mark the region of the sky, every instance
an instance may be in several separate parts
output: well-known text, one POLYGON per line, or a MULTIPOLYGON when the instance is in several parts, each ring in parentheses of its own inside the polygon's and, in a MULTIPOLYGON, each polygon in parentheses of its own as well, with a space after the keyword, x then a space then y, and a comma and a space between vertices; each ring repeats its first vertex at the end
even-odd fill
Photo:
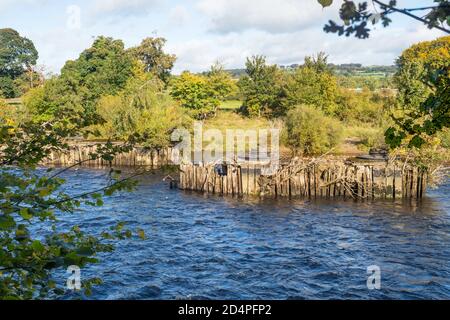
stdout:
MULTIPOLYGON (((312 55, 322 51, 328 54, 330 63, 361 63, 365 65, 391 65, 404 49, 420 41, 435 39, 445 33, 435 30, 430 30, 419 22, 398 14, 394 16, 394 22, 389 28, 377 27, 366 41, 324 33, 323 28, 328 20, 337 18, 341 0, 334 0, 334 6, 324 9, 314 0, 88 0, 0 0, 0 28, 12 28, 33 41, 40 55, 39 62, 47 72, 58 73, 67 60, 76 59, 83 50, 90 47, 95 37, 101 35, 122 39, 127 47, 138 45, 145 37, 158 36, 167 38, 166 51, 178 57, 173 73, 189 70, 195 72, 206 71, 216 60, 228 68, 243 68, 246 57, 258 54, 265 55, 269 63, 287 65, 303 62, 305 56, 312 55)), ((398 0, 399 7, 409 7, 431 5, 433 0, 398 0)))

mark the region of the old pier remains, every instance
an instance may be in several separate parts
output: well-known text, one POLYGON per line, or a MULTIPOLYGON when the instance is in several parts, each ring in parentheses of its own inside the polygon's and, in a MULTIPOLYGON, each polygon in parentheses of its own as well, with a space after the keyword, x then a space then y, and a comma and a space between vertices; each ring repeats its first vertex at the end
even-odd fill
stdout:
MULTIPOLYGON (((307 198, 346 198, 363 199, 386 198, 398 198, 421 199, 425 193, 427 185, 427 170, 406 163, 400 159, 347 159, 340 157, 325 156, 317 158, 295 158, 282 164, 274 171, 272 163, 253 161, 231 161, 216 164, 186 163, 179 165, 179 176, 171 180, 171 186, 177 185, 180 189, 220 195, 245 196, 307 198)), ((150 150, 138 147, 127 153, 121 154, 111 162, 105 161, 100 159, 89 161, 90 156, 96 149, 96 143, 73 143, 69 152, 61 153, 56 152, 52 153, 44 164, 68 166, 80 163, 87 166, 102 167, 111 165, 116 166, 145 166, 155 169, 174 164, 175 153, 173 149, 150 150)))

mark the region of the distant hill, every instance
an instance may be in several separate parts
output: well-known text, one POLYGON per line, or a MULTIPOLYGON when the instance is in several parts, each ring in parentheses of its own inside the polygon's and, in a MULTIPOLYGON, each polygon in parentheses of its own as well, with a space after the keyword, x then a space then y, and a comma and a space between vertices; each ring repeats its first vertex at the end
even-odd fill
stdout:
POLYGON ((363 66, 360 64, 344 64, 338 65, 330 64, 336 74, 340 75, 349 76, 383 76, 388 77, 394 75, 397 70, 397 67, 393 65, 389 66, 363 66))
MULTIPOLYGON (((329 65, 337 75, 348 76, 366 76, 385 77, 389 77, 395 74, 397 67, 393 65, 389 66, 363 66, 362 64, 353 63, 349 64, 339 64, 341 65, 329 64, 329 65)), ((225 71, 230 73, 234 78, 239 78, 246 74, 245 69, 229 69, 225 71)), ((299 64, 292 64, 290 65, 280 65, 279 67, 284 70, 293 70, 301 65, 299 64)))

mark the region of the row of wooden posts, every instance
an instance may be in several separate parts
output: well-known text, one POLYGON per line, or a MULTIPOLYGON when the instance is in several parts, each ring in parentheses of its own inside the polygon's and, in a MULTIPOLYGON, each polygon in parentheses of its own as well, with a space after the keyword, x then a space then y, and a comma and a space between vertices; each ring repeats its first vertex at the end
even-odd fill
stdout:
MULTIPOLYGON (((180 172, 178 179, 170 184, 176 185, 183 190, 190 190, 212 194, 241 196, 250 195, 270 197, 351 198, 369 199, 374 198, 404 198, 419 199, 424 195, 427 184, 427 172, 417 167, 407 166, 400 162, 374 161, 349 161, 342 159, 318 158, 320 159, 294 159, 289 163, 285 163, 269 175, 267 165, 247 162, 212 165, 196 164, 183 164, 179 166, 180 172)), ((174 154, 171 148, 150 151, 143 148, 135 148, 130 152, 118 155, 111 163, 100 159, 86 162, 96 150, 96 145, 87 143, 78 144, 72 146, 69 152, 61 153, 52 153, 45 164, 69 166, 81 162, 85 165, 99 167, 112 165, 117 166, 147 166, 155 169, 173 164, 174 154)))
POLYGON ((144 166, 154 168, 158 168, 170 165, 172 164, 172 149, 168 148, 157 150, 149 150, 144 148, 136 147, 130 152, 118 154, 111 162, 100 159, 102 158, 88 161, 93 153, 95 153, 97 149, 97 145, 94 143, 79 143, 71 146, 69 152, 52 152, 45 162, 44 165, 67 166, 73 165, 82 162, 84 166, 99 167, 103 167, 111 165, 116 166, 144 166))
POLYGON ((334 160, 321 163, 307 164, 289 164, 281 167, 275 174, 269 175, 264 174, 261 166, 248 164, 232 165, 228 164, 221 170, 217 170, 217 166, 209 166, 188 164, 180 166, 180 176, 179 187, 184 190, 198 191, 212 194, 241 196, 246 195, 253 195, 265 197, 316 198, 348 198, 363 199, 386 198, 406 198, 417 199, 422 198, 425 192, 427 179, 426 172, 414 167, 387 166, 386 162, 372 163, 350 163, 343 161, 334 160))

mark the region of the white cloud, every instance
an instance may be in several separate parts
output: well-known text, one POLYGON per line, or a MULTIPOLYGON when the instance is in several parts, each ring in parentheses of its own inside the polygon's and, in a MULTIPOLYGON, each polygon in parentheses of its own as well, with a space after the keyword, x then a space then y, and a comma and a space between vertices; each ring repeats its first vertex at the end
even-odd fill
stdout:
POLYGON ((91 46, 94 40, 90 35, 79 30, 73 31, 66 28, 56 28, 44 33, 31 31, 28 37, 33 40, 39 53, 39 60, 38 64, 46 66, 47 70, 52 73, 59 73, 61 68, 63 67, 67 60, 73 60, 78 58, 80 53, 91 46))
POLYGON ((94 13, 101 14, 133 15, 145 14, 147 13, 156 6, 160 4, 162 0, 93 0, 93 9, 94 13))
POLYGON ((162 30, 160 35, 168 39, 167 52, 176 54, 179 58, 175 68, 176 73, 183 70, 204 71, 217 60, 225 64, 227 68, 242 68, 246 57, 256 54, 266 55, 270 63, 286 64, 301 63, 306 55, 311 55, 324 50, 329 56, 330 62, 336 63, 359 62, 367 65, 382 64, 392 64, 402 51, 417 42, 436 38, 444 34, 428 28, 416 22, 397 14, 391 27, 384 28, 379 25, 368 40, 340 37, 334 34, 326 34, 323 30, 323 25, 337 13, 336 7, 322 10, 315 0, 248 0, 244 1, 230 0, 187 0, 183 1, 149 0, 96 0, 78 2, 83 9, 83 22, 81 30, 70 30, 65 27, 66 19, 66 3, 61 2, 59 7, 54 7, 54 1, 46 0, 0 0, 0 5, 19 12, 32 4, 46 4, 45 8, 38 10, 25 10, 23 15, 6 14, 3 10, 0 14, 5 14, 0 19, 5 25, 13 27, 29 38, 33 40, 40 53, 40 62, 48 65, 52 71, 58 72, 66 60, 76 58, 80 52, 92 44, 92 36, 104 35, 124 40, 127 46, 136 45, 154 30, 162 30), (94 7, 98 14, 93 16, 94 7))
POLYGON ((169 21, 170 25, 181 26, 187 23, 191 18, 191 16, 189 12, 186 8, 186 7, 179 5, 177 5, 170 11, 169 16, 169 21))
POLYGON ((189 69, 193 71, 204 71, 217 60, 221 61, 228 68, 243 68, 246 57, 257 54, 265 55, 270 63, 283 64, 302 63, 305 56, 312 55, 322 51, 329 55, 329 61, 333 63, 361 63, 365 65, 388 65, 393 64, 402 51, 417 42, 434 39, 443 33, 432 31, 419 24, 414 28, 407 29, 394 27, 372 31, 371 38, 364 40, 342 37, 325 33, 320 29, 313 28, 290 33, 274 34, 263 31, 257 31, 251 30, 240 33, 232 33, 219 35, 212 37, 180 42, 171 44, 169 49, 179 57, 175 69, 176 73, 189 69))
POLYGON ((0 10, 3 11, 7 10, 8 9, 14 5, 38 5, 36 4, 42 5, 46 4, 49 0, 0 0, 0 10))
POLYGON ((210 19, 210 30, 219 33, 240 32, 251 29, 266 31, 272 33, 279 33, 297 31, 300 29, 322 24, 330 18, 336 16, 338 4, 336 3, 331 7, 325 10, 314 0, 248 0, 244 1, 240 0, 200 0, 197 5, 198 9, 210 19))

